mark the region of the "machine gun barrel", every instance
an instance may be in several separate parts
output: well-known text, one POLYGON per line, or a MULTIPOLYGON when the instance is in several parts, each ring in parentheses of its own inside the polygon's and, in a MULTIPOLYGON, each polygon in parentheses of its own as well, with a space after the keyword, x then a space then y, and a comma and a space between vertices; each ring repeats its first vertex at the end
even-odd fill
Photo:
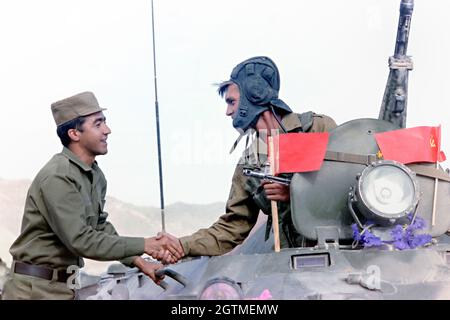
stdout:
POLYGON ((290 179, 286 178, 277 177, 275 176, 266 174, 258 171, 254 171, 249 169, 243 169, 243 174, 247 176, 249 176, 268 181, 272 182, 276 182, 285 185, 290 185, 291 181, 290 179))
POLYGON ((414 4, 414 0, 401 0, 400 9, 400 13, 394 55, 389 58, 389 65, 390 71, 381 106, 379 115, 379 119, 388 121, 402 128, 406 127, 407 106, 408 80, 409 71, 413 69, 413 64, 411 58, 406 55, 409 37, 412 15, 414 4))
POLYGON ((400 14, 395 48, 394 55, 395 58, 400 58, 406 56, 409 35, 411 20, 414 4, 414 0, 402 0, 400 6, 400 14))

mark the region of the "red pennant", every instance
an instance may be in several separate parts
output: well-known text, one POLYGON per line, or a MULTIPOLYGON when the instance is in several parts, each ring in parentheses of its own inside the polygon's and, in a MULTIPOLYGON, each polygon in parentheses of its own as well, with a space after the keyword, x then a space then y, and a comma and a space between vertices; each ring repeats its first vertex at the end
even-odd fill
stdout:
POLYGON ((275 174, 283 173, 306 172, 319 170, 324 159, 329 137, 328 131, 324 133, 289 133, 276 136, 274 140, 275 160, 275 174))
POLYGON ((441 138, 441 126, 435 127, 421 126, 412 128, 396 130, 392 131, 375 134, 375 137, 384 159, 397 161, 405 164, 417 162, 440 162, 445 161, 446 158, 444 153, 440 150, 441 138))

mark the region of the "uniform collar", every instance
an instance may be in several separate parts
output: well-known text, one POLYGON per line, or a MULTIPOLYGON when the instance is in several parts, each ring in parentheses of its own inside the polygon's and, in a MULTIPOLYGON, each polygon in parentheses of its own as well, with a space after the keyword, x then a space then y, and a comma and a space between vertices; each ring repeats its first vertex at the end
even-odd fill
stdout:
POLYGON ((299 119, 298 115, 292 112, 292 113, 287 114, 283 117, 281 121, 283 125, 286 129, 289 132, 302 127, 301 123, 299 119))
POLYGON ((69 149, 67 147, 63 147, 62 154, 66 157, 72 162, 82 169, 87 172, 92 171, 92 169, 96 169, 97 165, 97 164, 96 160, 92 165, 92 167, 83 162, 82 160, 69 149))

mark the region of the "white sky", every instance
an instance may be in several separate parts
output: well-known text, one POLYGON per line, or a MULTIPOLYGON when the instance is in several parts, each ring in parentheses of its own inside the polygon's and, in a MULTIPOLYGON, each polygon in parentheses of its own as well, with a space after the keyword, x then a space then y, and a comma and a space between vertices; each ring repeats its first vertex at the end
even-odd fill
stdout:
MULTIPOLYGON (((226 200, 239 149, 231 157, 228 152, 237 135, 225 113, 225 105, 211 84, 227 79, 233 67, 243 60, 256 55, 268 55, 277 63, 281 74, 280 97, 296 112, 312 110, 330 115, 339 123, 362 117, 377 117, 388 74, 387 59, 393 54, 400 0, 308 0, 227 0, 154 0, 155 10, 158 80, 164 172, 165 205, 178 201, 201 203, 226 200)), ((105 113, 113 133, 109 138, 109 154, 97 159, 108 179, 110 195, 132 203, 159 206, 159 189, 154 104, 150 0, 1 0, 0 5, 0 115, 0 177, 8 179, 32 178, 51 156, 61 150, 50 109, 52 102, 89 89, 95 93, 101 105, 108 108, 105 113)), ((450 78, 450 20, 447 15, 450 10, 449 0, 416 0, 408 51, 413 57, 415 69, 410 73, 408 115, 408 127, 443 124, 443 149, 450 158, 450 78)))

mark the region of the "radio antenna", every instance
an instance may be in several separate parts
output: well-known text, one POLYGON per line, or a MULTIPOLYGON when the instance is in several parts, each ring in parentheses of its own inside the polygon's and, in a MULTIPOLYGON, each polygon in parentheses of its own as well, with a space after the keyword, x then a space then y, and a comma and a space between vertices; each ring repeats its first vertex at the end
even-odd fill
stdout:
POLYGON ((159 173, 160 197, 161 218, 162 226, 162 232, 165 232, 165 220, 164 203, 163 180, 162 164, 161 147, 160 131, 159 112, 159 107, 157 91, 157 80, 156 57, 155 35, 154 18, 154 11, 153 0, 151 0, 152 24, 152 29, 153 51, 153 57, 154 79, 155 105, 156 122, 157 138, 158 157, 159 173))

